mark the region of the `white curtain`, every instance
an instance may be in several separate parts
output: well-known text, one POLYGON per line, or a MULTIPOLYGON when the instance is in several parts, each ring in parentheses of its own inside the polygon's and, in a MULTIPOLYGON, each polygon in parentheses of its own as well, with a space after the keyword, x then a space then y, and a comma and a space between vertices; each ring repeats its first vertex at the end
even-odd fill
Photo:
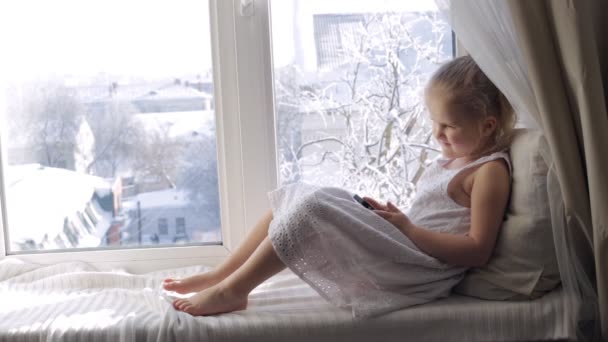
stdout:
POLYGON ((517 47, 517 38, 513 28, 507 4, 503 1, 465 1, 436 0, 439 8, 447 18, 459 41, 509 100, 518 114, 519 125, 530 128, 539 128, 536 119, 539 117, 531 86, 526 76, 527 70, 520 51, 517 47))
MULTIPOLYGON (((459 41, 480 67, 505 95, 514 107, 522 126, 544 130, 543 120, 548 119, 540 112, 533 85, 529 77, 529 69, 528 56, 524 56, 518 32, 514 24, 513 4, 506 0, 436 0, 437 5, 449 22, 459 41)), ((542 152, 549 168, 548 183, 553 233, 561 279, 565 294, 563 299, 572 314, 570 323, 578 329, 579 340, 593 341, 600 338, 597 296, 589 276, 593 268, 593 260, 589 252, 593 245, 593 239, 587 232, 592 231, 579 216, 565 213, 563 196, 556 170, 554 151, 549 148, 542 152)))

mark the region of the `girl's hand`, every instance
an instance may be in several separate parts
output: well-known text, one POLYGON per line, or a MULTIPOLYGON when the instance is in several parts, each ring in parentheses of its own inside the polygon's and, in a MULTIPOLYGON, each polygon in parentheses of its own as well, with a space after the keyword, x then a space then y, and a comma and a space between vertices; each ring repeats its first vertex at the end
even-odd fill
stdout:
MULTIPOLYGON (((409 231, 413 226, 409 218, 394 205, 388 201, 386 206, 381 206, 386 208, 386 210, 380 209, 374 210, 377 214, 388 221, 396 227, 402 232, 407 235, 409 231)), ((370 202, 375 209, 376 206, 370 202)))
POLYGON ((369 197, 363 197, 364 201, 365 200, 376 210, 388 211, 388 207, 369 197))

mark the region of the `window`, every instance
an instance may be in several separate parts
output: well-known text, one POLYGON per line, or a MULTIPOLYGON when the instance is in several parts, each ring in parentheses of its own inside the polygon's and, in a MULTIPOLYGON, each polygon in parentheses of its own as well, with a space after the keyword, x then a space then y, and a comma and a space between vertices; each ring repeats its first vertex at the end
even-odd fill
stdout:
POLYGON ((355 188, 363 193, 398 197, 405 201, 414 191, 415 174, 434 152, 423 127, 423 109, 418 92, 425 76, 450 54, 451 34, 429 2, 391 1, 381 13, 375 1, 256 0, 253 16, 240 10, 238 1, 206 0, 181 0, 135 4, 116 0, 82 4, 59 0, 50 2, 39 0, 33 13, 20 2, 0 2, 0 42, 6 51, 0 64, 1 115, 6 123, 0 132, 4 150, 1 170, 2 232, 0 236, 0 258, 6 255, 40 263, 81 260, 111 267, 120 264, 142 272, 158 268, 214 262, 229 254, 268 207, 267 193, 278 185, 301 180, 355 188), (352 49, 363 33, 389 39, 384 22, 420 35, 392 43, 409 44, 407 48, 390 50, 377 39, 369 41, 361 68, 357 69, 352 49), (384 79, 399 96, 382 102, 371 92, 384 79), (414 77, 394 79, 388 78, 390 67, 410 71, 414 77), (32 229, 49 214, 44 229, 32 229), (113 13, 111 26, 104 19, 104 12, 113 13), (405 176, 404 185, 389 181, 405 176), (175 219, 175 236, 168 226, 175 219))
POLYGON ((85 213, 86 213, 88 218, 90 219, 94 226, 98 224, 98 219, 100 215, 95 212, 91 204, 89 203, 87 203, 87 205, 85 209, 85 213))
POLYGON ((79 236, 80 237, 77 230, 72 222, 71 222, 66 219, 64 222, 63 233, 64 235, 70 243, 72 247, 77 246, 78 246, 79 240, 79 236))
POLYGON ((340 186, 361 193, 391 200, 405 206, 415 193, 416 183, 428 161, 438 155, 438 148, 432 143, 430 125, 422 99, 422 88, 430 74, 443 62, 452 58, 453 44, 451 29, 440 17, 433 1, 419 1, 383 2, 381 7, 376 0, 342 1, 295 0, 288 3, 281 0, 273 0, 273 25, 282 29, 273 31, 275 107, 277 118, 277 136, 280 184, 302 181, 328 186, 340 186))
POLYGON ((179 218, 176 218, 176 235, 178 235, 183 236, 181 235, 186 235, 186 231, 185 218, 181 217, 177 217, 179 218))
MULTIPOLYGON (((2 114, 8 125, 2 134, 7 145, 4 172, 8 253, 65 248, 64 244, 42 243, 42 236, 50 235, 49 240, 54 242, 55 234, 66 234, 72 248, 130 247, 150 244, 158 229, 163 234, 161 226, 155 227, 155 215, 177 211, 203 216, 218 233, 221 229, 220 218, 215 110, 209 5, 208 0, 147 2, 101 1, 78 4, 65 0, 50 2, 34 1, 38 15, 31 12, 32 3, 1 3, 3 33, 0 42, 6 51, 1 62, 8 68, 3 72, 6 107, 2 114), (72 220, 71 227, 62 227, 65 219, 72 220), (95 228, 82 216, 85 211, 95 228)), ((222 243, 221 238, 206 242, 203 232, 185 243, 222 243)))
POLYGON ((77 215, 81 223, 85 228, 87 232, 87 233, 92 234, 94 231, 93 226, 89 223, 85 217, 82 212, 77 212, 77 215))
POLYGON ((167 235, 169 234, 168 229, 168 222, 166 218, 159 218, 158 221, 158 234, 161 235, 167 235))
POLYGON ((313 14, 315 47, 317 56, 317 63, 320 68, 334 68, 338 67, 344 63, 344 57, 348 57, 347 51, 349 46, 356 42, 351 40, 356 36, 359 28, 365 23, 365 19, 364 15, 358 14, 313 14))

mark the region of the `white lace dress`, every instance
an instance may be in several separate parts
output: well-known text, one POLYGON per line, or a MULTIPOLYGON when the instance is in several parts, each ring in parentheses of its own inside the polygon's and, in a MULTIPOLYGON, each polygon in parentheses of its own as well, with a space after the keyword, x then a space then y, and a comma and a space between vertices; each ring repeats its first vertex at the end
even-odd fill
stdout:
MULTIPOLYGON (((461 280, 466 268, 451 266, 419 250, 412 241, 390 223, 355 201, 352 193, 338 188, 318 187, 302 183, 282 187, 268 194, 274 217, 269 228, 269 237, 278 256, 290 269, 330 302, 339 307, 351 310, 354 317, 368 317, 423 303, 449 295, 451 288, 461 280)), ((409 210, 403 210, 414 224, 429 230, 457 234, 467 234, 470 224, 470 209, 457 204, 447 194, 447 186, 456 175, 465 170, 476 167, 488 161, 503 158, 509 163, 508 155, 502 151, 482 158, 459 169, 447 169, 443 167, 448 160, 439 160, 431 165, 420 180, 418 185, 417 196, 409 210)))

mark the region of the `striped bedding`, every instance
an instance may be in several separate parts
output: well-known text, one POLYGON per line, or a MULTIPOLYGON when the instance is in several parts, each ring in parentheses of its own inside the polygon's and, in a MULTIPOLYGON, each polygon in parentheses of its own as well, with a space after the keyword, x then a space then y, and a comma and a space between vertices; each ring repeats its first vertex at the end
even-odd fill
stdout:
POLYGON ((292 274, 284 272, 270 279, 251 293, 248 310, 211 317, 193 317, 174 310, 160 288, 161 279, 169 275, 183 276, 203 271, 205 267, 191 267, 137 275, 118 270, 110 272, 100 272, 89 264, 73 262, 47 266, 29 264, 13 259, 0 260, 0 341, 244 341, 368 341, 375 340, 392 341, 475 341, 479 340, 510 341, 567 339, 574 336, 566 321, 567 316, 559 289, 537 300, 526 302, 499 302, 483 301, 455 295, 451 297, 368 320, 353 320, 350 313, 333 307, 328 304, 307 285, 292 274))

